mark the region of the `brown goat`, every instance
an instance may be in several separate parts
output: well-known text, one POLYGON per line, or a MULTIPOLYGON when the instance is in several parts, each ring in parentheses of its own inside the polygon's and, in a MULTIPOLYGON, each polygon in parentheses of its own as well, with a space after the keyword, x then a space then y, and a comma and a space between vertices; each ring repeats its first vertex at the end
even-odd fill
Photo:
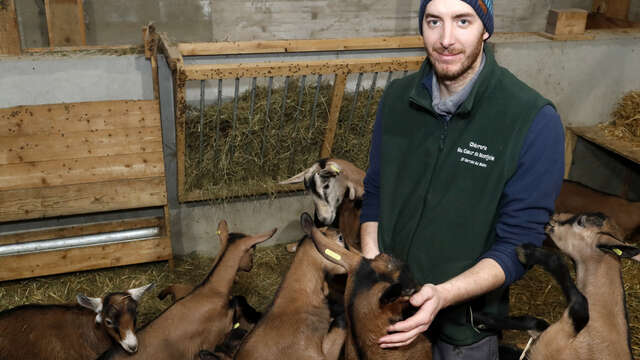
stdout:
MULTIPOLYGON (((568 255, 576 264, 576 283, 574 284, 566 265, 559 255, 530 245, 524 245, 518 249, 518 255, 521 261, 527 265, 541 264, 552 273, 560 285, 569 303, 561 319, 544 330, 530 349, 527 358, 532 360, 553 359, 597 360, 631 359, 624 293, 619 256, 640 261, 640 249, 623 243, 617 239, 621 233, 616 224, 600 213, 574 215, 567 213, 555 214, 546 228, 547 233, 561 251, 568 255)), ((541 330, 547 325, 527 318, 526 322, 535 325, 529 328, 525 326, 489 326, 496 328, 511 328, 541 330)))
POLYGON ((90 298, 83 295, 77 295, 78 304, 43 305, 33 304, 19 306, 0 313, 0 359, 93 359, 115 344, 119 344, 126 352, 135 353, 138 347, 135 332, 138 302, 144 293, 154 285, 150 284, 145 286, 123 292, 108 293, 104 298, 90 298))
POLYGON ((157 295, 158 299, 163 300, 170 295, 172 302, 174 302, 186 296, 193 290, 195 286, 187 284, 173 284, 166 287, 157 295))
MULTIPOLYGON (((305 236, 298 247, 293 262, 279 288, 271 307, 253 330, 246 337, 237 353, 235 358, 240 360, 269 359, 298 359, 323 360, 338 359, 344 340, 345 328, 337 327, 330 328, 331 318, 326 296, 325 275, 345 272, 342 268, 324 259, 315 249, 312 241, 305 236)), ((305 213, 300 217, 304 231, 309 233, 313 225, 313 220, 309 214, 305 213)), ((337 247, 345 246, 336 242, 337 247)), ((325 230, 329 232, 336 233, 331 230, 325 230)))
POLYGON ((359 219, 362 205, 362 199, 364 192, 364 184, 365 172, 346 160, 331 158, 318 160, 307 169, 279 184, 289 184, 304 183, 306 189, 311 191, 315 207, 316 225, 321 225, 337 227, 342 235, 349 248, 354 249, 360 249, 360 223, 359 219))
POLYGON ((564 180, 560 193, 555 203, 555 213, 567 212, 576 214, 581 213, 594 213, 599 212, 603 213, 615 222, 620 227, 623 232, 623 238, 628 239, 640 226, 640 202, 635 202, 629 201, 617 196, 604 193, 591 188, 576 182, 564 180))
POLYGON ((534 347, 530 354, 529 359, 589 359, 612 360, 631 359, 628 323, 626 315, 624 288, 622 283, 620 257, 629 258, 640 262, 640 249, 626 244, 619 240, 620 230, 602 213, 573 215, 566 213, 555 214, 547 227, 546 232, 560 249, 576 262, 576 283, 579 290, 587 297, 589 320, 585 327, 569 342, 560 341, 566 330, 561 327, 557 330, 553 329, 554 324, 540 336, 538 343, 547 344, 534 347))
POLYGON ((254 246, 272 237, 277 229, 255 236, 247 236, 242 234, 228 233, 227 225, 224 220, 219 223, 218 232, 221 243, 221 249, 212 269, 200 285, 196 286, 193 291, 176 302, 138 332, 140 343, 139 353, 129 356, 113 348, 102 356, 101 359, 193 359, 201 349, 209 349, 222 342, 226 334, 232 330, 234 312, 229 301, 231 288, 238 270, 250 271, 252 264, 252 255, 254 246))
POLYGON ((420 288, 414 281, 407 266, 388 254, 380 254, 371 260, 364 257, 358 252, 339 247, 325 234, 313 227, 312 238, 318 251, 328 260, 344 268, 348 274, 345 296, 346 316, 348 331, 345 347, 345 356, 346 360, 363 359, 388 359, 392 360, 409 359, 431 359, 431 342, 422 334, 407 346, 391 349, 382 349, 376 340, 387 334, 386 330, 388 326, 409 316, 416 310, 409 302, 409 297, 420 288))

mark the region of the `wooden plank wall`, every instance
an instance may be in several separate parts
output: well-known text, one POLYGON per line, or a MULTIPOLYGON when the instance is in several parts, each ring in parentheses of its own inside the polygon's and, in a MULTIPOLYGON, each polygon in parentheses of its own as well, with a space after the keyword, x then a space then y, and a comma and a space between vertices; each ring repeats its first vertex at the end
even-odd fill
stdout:
POLYGON ((81 46, 86 45, 86 31, 84 21, 84 17, 83 4, 82 0, 45 0, 45 6, 50 47, 73 46, 81 46))
POLYGON ((19 55, 21 52, 21 44, 14 0, 0 0, 0 55, 19 55))
POLYGON ((160 118, 158 100, 148 101, 112 101, 14 107, 0 110, 0 221, 7 221, 165 205, 166 199, 160 118))

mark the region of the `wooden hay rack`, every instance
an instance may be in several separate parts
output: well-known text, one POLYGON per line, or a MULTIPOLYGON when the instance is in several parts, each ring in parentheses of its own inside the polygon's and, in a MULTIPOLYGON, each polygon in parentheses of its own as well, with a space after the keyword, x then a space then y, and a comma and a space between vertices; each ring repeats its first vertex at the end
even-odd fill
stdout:
MULTIPOLYGON (((267 193, 300 190, 302 186, 277 186, 277 181, 301 171, 303 166, 320 157, 346 156, 335 149, 337 129, 351 121, 354 110, 366 106, 374 109, 366 114, 368 126, 373 123, 377 101, 372 95, 383 81, 376 83, 379 72, 389 84, 394 72, 406 73, 418 70, 424 59, 422 39, 418 36, 324 40, 260 41, 208 43, 185 43, 173 44, 164 33, 157 33, 156 38, 173 72, 175 100, 178 198, 181 202, 261 195, 267 193), (202 137, 210 136, 220 143, 219 152, 225 139, 230 136, 237 140, 229 140, 230 155, 211 157, 209 163, 225 163, 225 169, 238 167, 234 156, 239 157, 238 148, 247 148, 239 139, 256 136, 255 152, 243 155, 252 163, 248 168, 264 172, 265 176, 254 181, 241 180, 249 186, 232 193, 210 192, 188 186, 193 170, 207 165, 206 149, 203 161, 202 137), (217 86, 217 98, 210 101, 217 107, 210 126, 220 127, 220 115, 223 81, 236 84, 227 86, 235 93, 227 102, 229 110, 227 128, 241 133, 235 135, 231 132, 202 136, 207 122, 203 121, 205 81, 217 86), (297 123, 294 130, 287 129, 288 121, 312 123, 316 120, 322 124, 318 129, 321 139, 318 143, 301 141, 302 146, 289 145, 289 153, 270 163, 266 160, 269 151, 278 151, 277 144, 300 132, 297 123), (187 103, 187 83, 201 82, 200 109, 187 103), (255 116, 256 81, 269 84, 261 88, 266 99, 266 114, 255 116), (317 103, 319 89, 328 86, 326 105, 317 103), (304 60, 311 55, 332 53, 335 58, 324 60, 304 60), (316 101, 311 105, 300 105, 303 91, 316 101), (239 110, 238 97, 251 102, 250 110, 239 110), (272 98, 276 96, 273 84, 279 82, 280 99, 274 104, 272 98), (385 55, 402 49, 413 55, 385 55), (251 128, 251 121, 258 122, 261 117, 265 125, 251 128), (200 147, 189 144, 192 139, 200 136, 200 147), (263 60, 260 56, 281 57, 279 61, 263 60), (368 52, 368 56, 341 56, 349 52, 364 54, 368 52), (310 152, 304 160, 297 160, 301 152, 310 152), (275 145, 269 148, 269 137, 276 137, 275 145), (239 96, 239 88, 245 83, 245 94, 239 96), (274 163, 280 167, 280 172, 273 172, 274 163), (247 130, 243 133, 241 129, 243 121, 247 130), (324 115, 317 111, 324 107, 324 115), (220 63, 217 58, 227 58, 220 63), (200 153, 197 157, 189 151, 200 153), (289 165, 278 165, 287 161, 289 165), (298 114, 312 108, 305 114, 298 114), (348 96, 349 102, 343 100, 348 96)), ((370 128, 352 136, 369 140, 370 128)), ((368 147, 361 151, 366 157, 368 147)))

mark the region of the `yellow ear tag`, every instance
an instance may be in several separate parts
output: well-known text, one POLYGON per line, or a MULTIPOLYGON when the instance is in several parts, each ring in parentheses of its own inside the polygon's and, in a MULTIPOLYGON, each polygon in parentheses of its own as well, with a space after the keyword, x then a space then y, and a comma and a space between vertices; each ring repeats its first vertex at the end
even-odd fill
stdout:
POLYGON ((341 256, 338 254, 329 249, 326 249, 325 252, 325 254, 336 260, 341 260, 341 256))
POLYGON ((338 174, 340 173, 340 169, 335 166, 336 165, 332 165, 330 166, 332 170, 333 170, 338 174))
POLYGON ((623 255, 622 254, 622 251, 621 250, 617 248, 614 248, 611 250, 619 256, 623 255))
POLYGON ((216 234, 219 235, 221 234, 221 231, 219 230, 217 230, 216 234))
POLYGON ((239 323, 235 323, 233 326, 233 329, 235 329, 239 327, 241 325, 239 323))

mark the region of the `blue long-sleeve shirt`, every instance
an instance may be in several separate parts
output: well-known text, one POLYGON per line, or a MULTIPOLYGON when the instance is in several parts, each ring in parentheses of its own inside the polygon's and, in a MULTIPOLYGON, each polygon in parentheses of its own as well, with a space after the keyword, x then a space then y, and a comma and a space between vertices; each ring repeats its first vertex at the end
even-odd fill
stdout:
MULTIPOLYGON (((518 260, 514 248, 525 243, 532 243, 540 247, 545 238, 544 227, 553 211, 556 197, 559 193, 564 172, 564 133, 559 115, 552 106, 547 105, 542 108, 532 122, 520 152, 517 170, 504 187, 499 206, 499 216, 496 226, 496 240, 492 247, 478 259, 489 258, 497 262, 505 272, 505 281, 503 286, 507 286, 522 277, 525 271, 523 266, 518 260)), ((380 204, 379 193, 380 163, 381 156, 380 152, 382 137, 381 130, 380 107, 378 110, 373 130, 369 159, 369 165, 364 182, 365 190, 360 222, 378 221, 380 204)), ((432 90, 425 84, 430 84, 429 78, 422 82, 427 89, 432 90)))

